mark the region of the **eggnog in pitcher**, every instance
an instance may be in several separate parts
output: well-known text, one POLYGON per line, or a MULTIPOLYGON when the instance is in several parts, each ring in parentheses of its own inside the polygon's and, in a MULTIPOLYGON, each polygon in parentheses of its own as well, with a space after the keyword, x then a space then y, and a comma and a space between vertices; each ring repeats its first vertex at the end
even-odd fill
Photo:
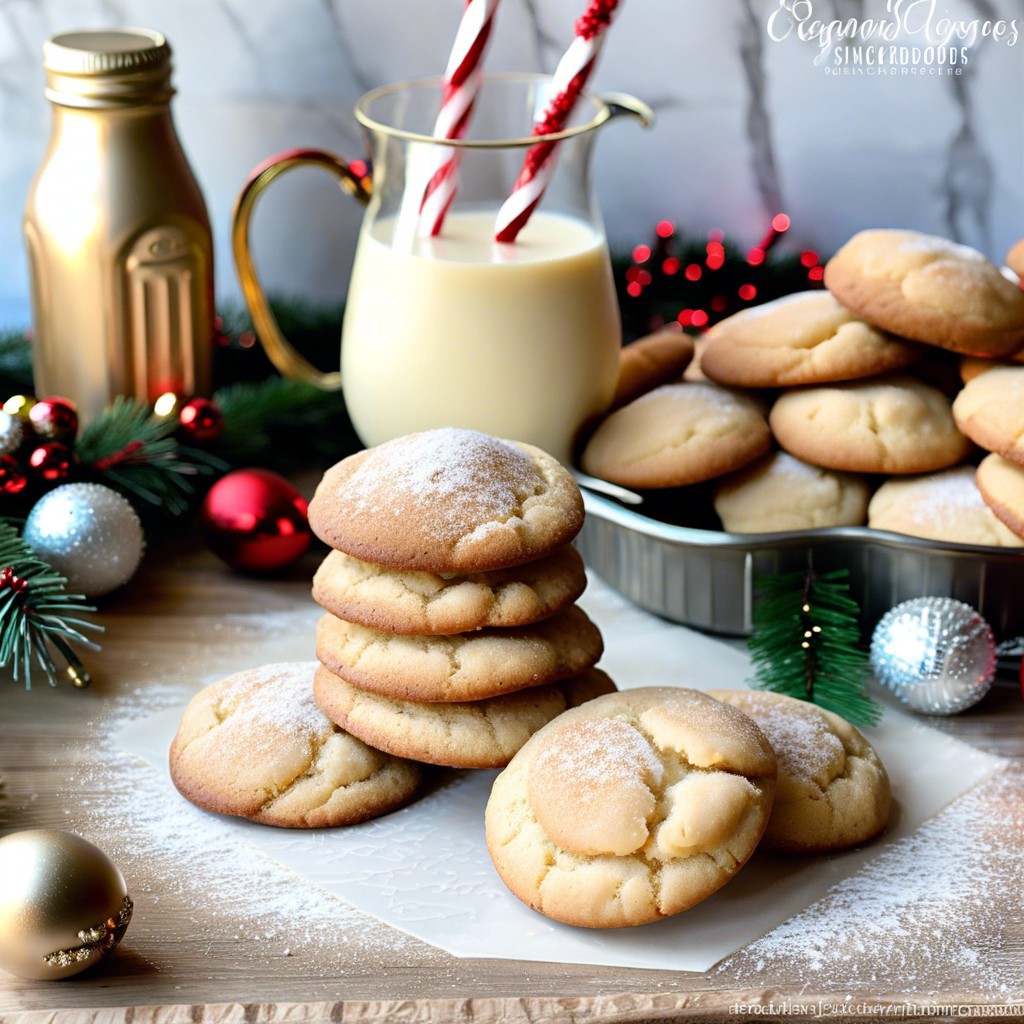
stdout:
POLYGON ((406 245, 395 245, 393 220, 368 220, 360 237, 350 285, 342 338, 342 374, 349 413, 360 437, 367 446, 418 430, 448 425, 469 428, 539 446, 567 463, 580 426, 609 406, 617 379, 621 327, 607 247, 603 234, 592 225, 568 216, 537 210, 514 244, 494 243, 494 211, 456 211, 448 214, 441 238, 410 238, 406 245))

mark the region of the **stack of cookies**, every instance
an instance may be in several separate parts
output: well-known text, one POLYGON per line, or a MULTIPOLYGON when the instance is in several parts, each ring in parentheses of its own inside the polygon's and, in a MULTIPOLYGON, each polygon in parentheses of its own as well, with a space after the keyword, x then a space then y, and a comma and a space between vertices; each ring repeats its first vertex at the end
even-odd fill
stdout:
POLYGON ((406 759, 451 767, 491 768, 504 766, 533 733, 564 710, 616 688, 595 666, 604 649, 598 629, 575 603, 586 583, 582 561, 570 543, 583 523, 582 499, 572 477, 555 458, 532 446, 503 441, 472 431, 447 428, 402 437, 348 458, 326 472, 308 509, 311 528, 332 550, 316 574, 312 594, 326 612, 317 627, 314 700, 329 720, 375 748, 406 759))
MULTIPOLYGON (((858 233, 826 264, 824 280, 828 290, 799 293, 733 314, 708 332, 684 377, 657 387, 612 413, 595 431, 582 454, 582 467, 593 475, 635 489, 657 489, 709 483, 719 522, 729 532, 756 533, 862 524, 937 540, 994 546, 1021 546, 1024 536, 1024 447, 1015 442, 1024 432, 1024 367, 1008 361, 1024 348, 1024 290, 976 250, 912 231, 872 230, 858 233), (975 445, 994 453, 975 470, 975 445)), ((1007 259, 1024 271, 1024 242, 1007 259)))

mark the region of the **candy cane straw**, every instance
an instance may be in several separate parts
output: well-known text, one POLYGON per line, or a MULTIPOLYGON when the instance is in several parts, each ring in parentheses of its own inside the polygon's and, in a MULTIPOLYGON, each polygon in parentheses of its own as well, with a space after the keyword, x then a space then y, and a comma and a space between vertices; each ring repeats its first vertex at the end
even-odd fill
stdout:
MULTIPOLYGON (((558 133, 564 129, 575 105, 593 69, 604 42, 606 31, 620 0, 590 0, 586 12, 575 22, 575 38, 558 64, 552 82, 554 94, 543 114, 535 123, 532 134, 536 136, 558 133)), ((554 171, 556 142, 548 141, 535 144, 529 149, 511 194, 500 209, 496 219, 495 240, 499 242, 513 242, 540 200, 554 171)))
MULTIPOLYGON (((490 33, 497 0, 467 0, 444 77, 442 104, 433 132, 434 138, 459 139, 465 132, 481 82, 481 58, 490 33)), ((436 166, 426 186, 420 209, 419 232, 423 235, 438 236, 447 212, 455 196, 458 174, 457 152, 449 148, 438 148, 434 158, 436 166)))

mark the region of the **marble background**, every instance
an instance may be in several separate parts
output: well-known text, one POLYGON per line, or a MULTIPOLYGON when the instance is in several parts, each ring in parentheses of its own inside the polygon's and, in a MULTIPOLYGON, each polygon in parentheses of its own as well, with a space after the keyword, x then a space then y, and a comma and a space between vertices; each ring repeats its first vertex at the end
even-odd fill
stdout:
MULTIPOLYGON (((793 12, 816 19, 907 19, 897 43, 925 46, 923 21, 947 16, 978 24, 1013 19, 1021 35, 969 39, 962 74, 833 75, 835 51, 816 64, 817 42, 783 32, 789 20, 778 0, 627 0, 616 19, 593 84, 597 89, 631 92, 656 108, 658 123, 649 132, 632 123, 610 126, 598 144, 594 175, 610 238, 620 248, 647 240, 662 217, 695 234, 720 226, 741 245, 755 242, 779 209, 793 218, 786 246, 831 252, 856 230, 868 226, 908 226, 969 242, 998 260, 1024 232, 1024 0, 799 0, 793 12)), ((392 80, 442 71, 463 3, 457 0, 0 0, 0 317, 27 320, 27 281, 20 226, 23 198, 48 139, 50 114, 42 95, 41 43, 51 34, 76 27, 139 24, 163 30, 175 48, 176 122, 216 225, 218 295, 225 300, 239 293, 227 241, 232 201, 250 169, 273 151, 301 145, 327 146, 351 158, 364 150, 350 107, 364 90, 392 80)), ((302 171, 280 183, 260 207, 254 227, 259 264, 270 289, 323 302, 343 297, 359 212, 325 175, 302 171)), ((487 60, 488 70, 553 69, 582 7, 580 0, 503 0, 487 60)))

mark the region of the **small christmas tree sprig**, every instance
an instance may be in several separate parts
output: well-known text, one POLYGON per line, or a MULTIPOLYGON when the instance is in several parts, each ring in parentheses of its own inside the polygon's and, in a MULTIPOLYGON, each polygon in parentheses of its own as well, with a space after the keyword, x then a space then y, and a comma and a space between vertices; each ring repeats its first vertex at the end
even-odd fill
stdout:
POLYGON ((101 631, 102 627, 79 616, 94 610, 82 596, 66 593, 67 581, 47 563, 37 557, 19 535, 17 529, 10 523, 0 519, 0 668, 11 666, 15 681, 24 679, 26 688, 30 688, 33 661, 43 671, 51 685, 56 685, 59 670, 53 648, 65 662, 64 673, 77 687, 87 686, 91 679, 71 645, 77 643, 97 650, 97 646, 85 636, 83 631, 101 631))
POLYGON ((859 647, 861 636, 858 624, 860 608, 849 595, 848 570, 821 573, 808 569, 756 582, 753 615, 754 630, 747 643, 755 670, 753 686, 812 702, 860 726, 877 724, 882 710, 867 694, 865 684, 869 669, 869 656, 859 647))

